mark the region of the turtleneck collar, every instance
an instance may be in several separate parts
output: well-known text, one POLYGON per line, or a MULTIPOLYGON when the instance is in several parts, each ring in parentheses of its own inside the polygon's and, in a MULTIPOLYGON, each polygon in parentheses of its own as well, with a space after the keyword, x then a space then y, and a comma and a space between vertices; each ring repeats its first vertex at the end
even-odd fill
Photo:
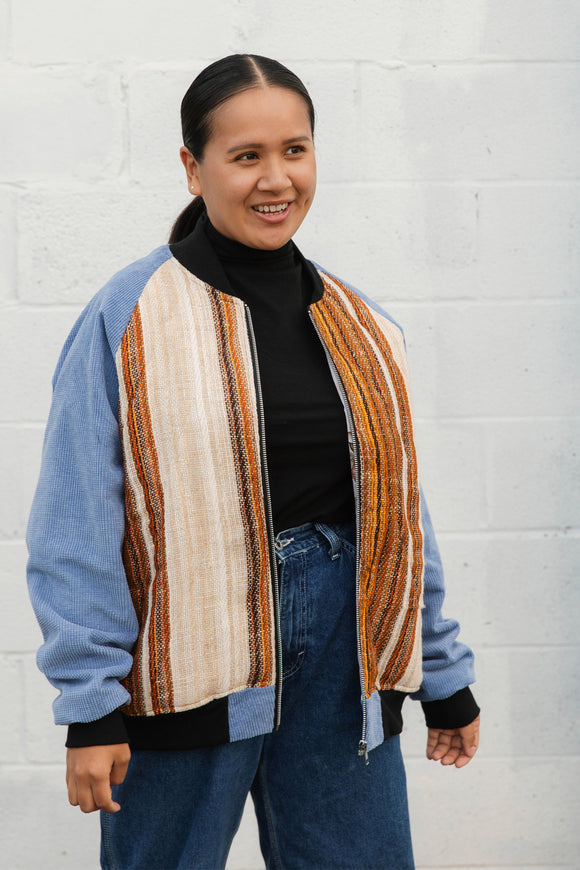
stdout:
MULTIPOLYGON (((222 236, 212 227, 206 215, 202 214, 192 232, 179 242, 171 243, 169 247, 173 255, 182 266, 201 280, 221 292, 232 292, 222 260, 209 237, 207 230, 209 228, 226 243, 257 255, 277 255, 279 251, 285 251, 288 244, 291 251, 301 262, 312 283, 313 292, 309 303, 315 303, 322 297, 324 290, 323 282, 314 264, 303 256, 293 241, 275 251, 263 251, 249 248, 222 236)), ((278 262, 275 258, 271 268, 278 270, 278 262)), ((247 264, 259 265, 259 263, 250 259, 247 264)), ((283 269, 292 263, 283 262, 283 269)))
POLYGON ((237 241, 224 236, 213 225, 207 216, 203 215, 200 219, 203 223, 204 229, 213 247, 221 262, 228 262, 260 264, 267 269, 269 265, 277 268, 292 265, 295 261, 295 246, 291 239, 280 248, 272 250, 258 249, 249 247, 237 241))

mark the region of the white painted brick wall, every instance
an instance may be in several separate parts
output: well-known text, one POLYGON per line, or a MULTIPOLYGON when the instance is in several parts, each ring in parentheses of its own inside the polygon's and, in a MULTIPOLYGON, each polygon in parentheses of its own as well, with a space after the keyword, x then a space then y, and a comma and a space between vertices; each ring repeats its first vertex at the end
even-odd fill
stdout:
POLYGON ((95 65, 84 65, 45 67, 25 67, 20 64, 4 63, 0 72, 2 83, 0 98, 3 133, 0 143, 0 180, 8 182, 34 182, 57 183, 64 178, 95 180, 104 173, 116 174, 120 171, 123 157, 123 116, 121 84, 118 76, 95 65), (71 131, 71 125, 76 125, 76 134, 71 131))
MULTIPOLYGON (((413 378, 419 450, 424 481, 447 570, 447 612, 460 618, 464 637, 477 649, 477 696, 484 710, 481 756, 461 773, 425 762, 421 710, 409 703, 404 737, 418 868, 425 870, 578 868, 579 860, 578 616, 580 611, 579 378, 578 334, 580 7, 577 0, 413 0, 273 3, 269 0, 214 0, 210 5, 183 0, 110 0, 86 5, 72 0, 0 0, 0 489, 0 690, 4 699, 0 721, 0 866, 25 870, 97 867, 98 821, 68 807, 64 791, 62 730, 53 727, 50 706, 54 693, 34 665, 39 636, 24 587, 24 526, 37 475, 52 372, 63 340, 83 305, 114 271, 165 241, 173 218, 188 200, 179 159, 179 102, 190 80, 208 62, 231 51, 249 50, 286 60, 308 84, 318 109, 319 193, 298 240, 305 252, 382 301, 405 327, 413 378)), ((248 808, 229 861, 230 870, 257 870, 262 866, 252 814, 248 808)))

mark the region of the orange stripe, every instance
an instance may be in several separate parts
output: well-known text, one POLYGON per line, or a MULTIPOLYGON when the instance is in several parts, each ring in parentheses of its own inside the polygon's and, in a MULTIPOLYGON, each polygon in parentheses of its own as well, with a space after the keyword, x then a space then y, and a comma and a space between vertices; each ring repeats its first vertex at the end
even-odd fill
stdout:
MULTIPOLYGON (((149 574, 142 583, 151 593, 152 603, 149 624, 149 666, 153 708, 156 713, 173 712, 173 693, 170 654, 169 596, 165 547, 164 512, 164 498, 148 402, 146 371, 140 310, 137 304, 124 335, 122 343, 123 378, 128 400, 128 409, 125 423, 133 460, 145 501, 154 548, 154 577, 149 574)), ((135 517, 126 516, 127 524, 133 523, 135 535, 141 534, 135 517)), ((134 700, 136 708, 143 704, 145 699, 141 697, 134 700)))

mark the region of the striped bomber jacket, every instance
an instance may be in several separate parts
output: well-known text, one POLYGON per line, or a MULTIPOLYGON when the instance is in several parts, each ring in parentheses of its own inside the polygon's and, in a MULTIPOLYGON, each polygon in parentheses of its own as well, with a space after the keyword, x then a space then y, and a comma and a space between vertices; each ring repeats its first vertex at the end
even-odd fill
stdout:
MULTIPOLYGON (((199 227, 184 242, 163 247, 118 273, 91 301, 74 326, 58 362, 40 477, 28 527, 30 593, 44 636, 37 663, 61 693, 54 703, 56 723, 90 723, 121 716, 134 744, 144 747, 156 745, 159 730, 169 726, 188 734, 185 745, 205 745, 242 739, 271 731, 278 723, 281 686, 277 580, 269 504, 259 376, 249 310, 241 300, 225 292, 225 276, 205 234, 199 227)), ((471 652, 455 640, 458 625, 440 616, 443 591, 441 564, 418 480, 404 342, 400 328, 371 301, 320 268, 315 275, 322 292, 308 308, 345 407, 350 441, 358 525, 358 601, 363 739, 369 750, 400 728, 393 725, 392 712, 408 692, 427 702, 451 697, 473 681, 471 652)))

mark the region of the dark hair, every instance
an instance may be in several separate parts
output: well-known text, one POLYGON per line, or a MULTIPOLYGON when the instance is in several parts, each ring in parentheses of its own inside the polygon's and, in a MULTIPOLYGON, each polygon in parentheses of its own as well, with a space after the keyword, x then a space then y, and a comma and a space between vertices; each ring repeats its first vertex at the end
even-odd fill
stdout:
MULTIPOLYGON (((218 107, 232 97, 246 90, 263 86, 281 87, 296 92, 304 101, 308 111, 312 133, 314 133, 315 115, 313 104, 309 94, 303 83, 294 73, 277 61, 266 57, 248 54, 234 54, 212 63, 197 76, 187 91, 181 103, 181 118, 183 142, 197 161, 202 160, 205 147, 211 136, 213 114, 218 107)), ((200 216, 206 210, 202 196, 196 196, 181 213, 173 224, 169 240, 170 244, 181 240, 191 232, 200 216)))

